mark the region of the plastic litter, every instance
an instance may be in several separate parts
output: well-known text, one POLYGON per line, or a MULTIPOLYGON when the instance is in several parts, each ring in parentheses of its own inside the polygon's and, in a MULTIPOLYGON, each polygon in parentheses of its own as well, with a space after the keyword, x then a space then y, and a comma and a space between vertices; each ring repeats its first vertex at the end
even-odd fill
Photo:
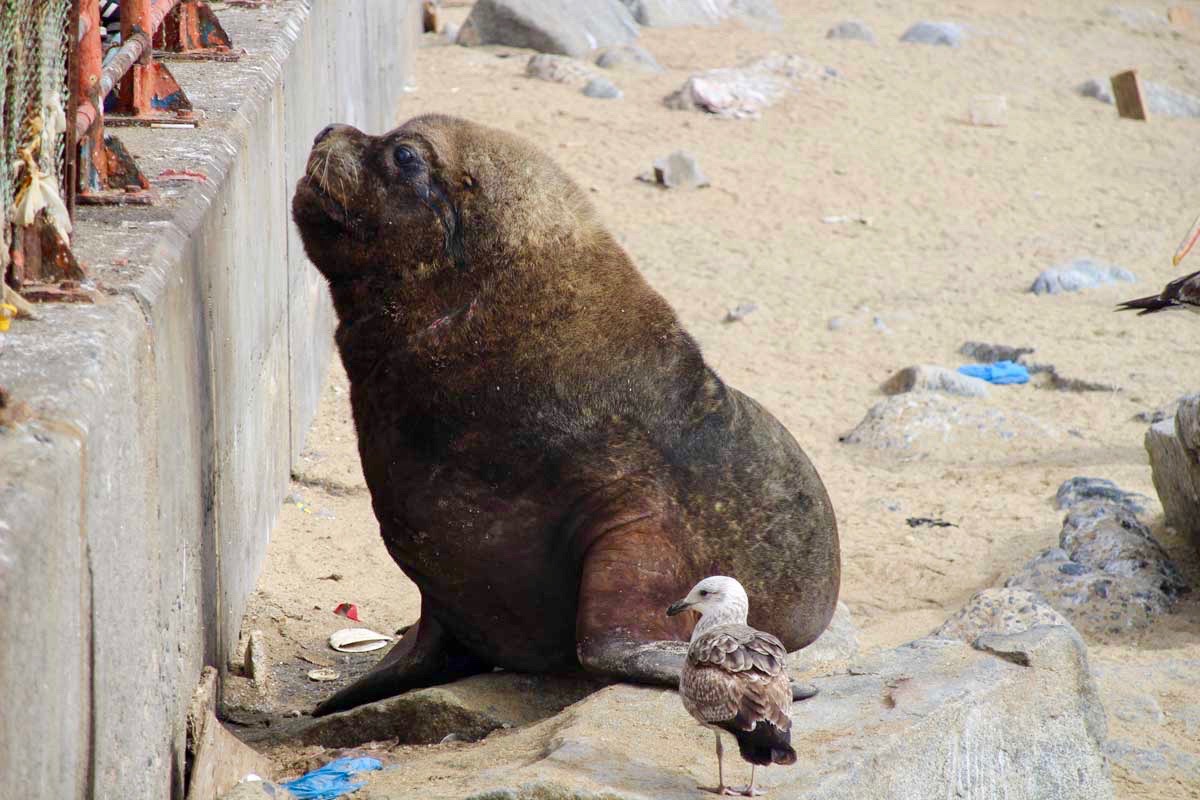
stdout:
POLYGON ((364 628, 348 628, 333 632, 329 638, 329 644, 335 650, 343 652, 367 652, 385 647, 393 638, 364 628))
POLYGON ((300 800, 331 800, 353 792, 365 785, 365 782, 353 782, 349 779, 357 773, 382 769, 382 763, 377 759, 366 757, 337 759, 292 781, 281 783, 283 787, 300 800))
POLYGON ((347 618, 354 621, 360 621, 356 604, 343 602, 336 606, 333 613, 347 618))
POLYGON ((1023 384, 1028 382, 1030 377, 1028 369, 1024 366, 1010 361, 999 361, 989 364, 977 364, 961 366, 957 371, 961 374, 971 377, 979 378, 993 384, 1023 384))

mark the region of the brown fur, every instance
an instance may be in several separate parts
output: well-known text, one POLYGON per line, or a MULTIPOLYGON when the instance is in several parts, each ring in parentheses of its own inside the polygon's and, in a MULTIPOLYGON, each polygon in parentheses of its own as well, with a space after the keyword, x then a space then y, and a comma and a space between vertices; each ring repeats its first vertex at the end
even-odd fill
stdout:
POLYGON ((838 542, 832 508, 815 471, 789 434, 760 406, 718 380, 666 302, 650 288, 599 221, 583 193, 546 155, 517 137, 458 119, 428 115, 377 138, 340 125, 318 140, 292 205, 309 257, 327 277, 340 322, 336 340, 348 374, 364 472, 389 553, 422 591, 422 641, 412 630, 371 676, 317 709, 325 713, 429 682, 431 669, 451 676, 494 666, 531 671, 585 668, 632 680, 666 683, 678 679, 684 648, 657 644, 686 640, 692 621, 664 616, 666 606, 704 575, 733 574, 746 586, 756 618, 794 650, 816 639, 832 615, 839 583, 838 542))

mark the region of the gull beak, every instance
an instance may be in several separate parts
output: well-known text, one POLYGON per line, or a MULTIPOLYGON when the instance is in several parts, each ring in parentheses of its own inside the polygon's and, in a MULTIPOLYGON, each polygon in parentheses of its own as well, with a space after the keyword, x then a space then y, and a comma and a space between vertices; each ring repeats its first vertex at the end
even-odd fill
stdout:
POLYGON ((676 615, 690 608, 691 604, 685 600, 681 600, 672 604, 667 610, 667 615, 672 616, 676 615))
POLYGON ((1200 216, 1196 219, 1180 244, 1172 259, 1173 266, 1178 266, 1192 249, 1200 238, 1200 216))

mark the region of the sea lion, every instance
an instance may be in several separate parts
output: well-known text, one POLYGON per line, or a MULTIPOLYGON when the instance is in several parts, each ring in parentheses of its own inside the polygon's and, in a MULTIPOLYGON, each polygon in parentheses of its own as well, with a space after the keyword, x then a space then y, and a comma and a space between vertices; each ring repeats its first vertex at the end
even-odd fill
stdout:
POLYGON ((293 214, 309 257, 328 281, 339 322, 335 341, 347 372, 363 470, 388 552, 421 592, 421 617, 372 671, 318 706, 317 715, 499 667, 524 672, 588 671, 635 682, 677 686, 696 615, 667 616, 663 610, 707 574, 736 575, 752 599, 750 625, 769 625, 790 651, 805 647, 824 630, 834 611, 841 573, 834 511, 818 474, 793 438, 764 408, 718 379, 666 301, 649 287, 573 181, 537 147, 508 133, 447 116, 421 116, 380 137, 336 124, 319 133, 293 199, 293 214))

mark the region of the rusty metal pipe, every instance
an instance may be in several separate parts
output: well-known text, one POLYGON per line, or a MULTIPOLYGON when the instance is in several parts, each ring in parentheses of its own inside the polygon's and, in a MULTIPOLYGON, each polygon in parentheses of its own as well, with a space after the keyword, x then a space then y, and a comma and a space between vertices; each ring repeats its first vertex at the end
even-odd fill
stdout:
MULTIPOLYGON (((126 5, 122 5, 122 46, 103 68, 98 83, 88 94, 87 101, 80 103, 76 116, 76 133, 81 139, 101 115, 103 99, 111 92, 135 64, 147 60, 152 53, 152 36, 167 16, 182 0, 151 0, 146 6, 145 22, 151 26, 148 34, 144 33, 140 25, 136 26, 130 23, 130 33, 126 36, 126 5)), ((130 15, 138 3, 131 1, 128 6, 130 15)))

